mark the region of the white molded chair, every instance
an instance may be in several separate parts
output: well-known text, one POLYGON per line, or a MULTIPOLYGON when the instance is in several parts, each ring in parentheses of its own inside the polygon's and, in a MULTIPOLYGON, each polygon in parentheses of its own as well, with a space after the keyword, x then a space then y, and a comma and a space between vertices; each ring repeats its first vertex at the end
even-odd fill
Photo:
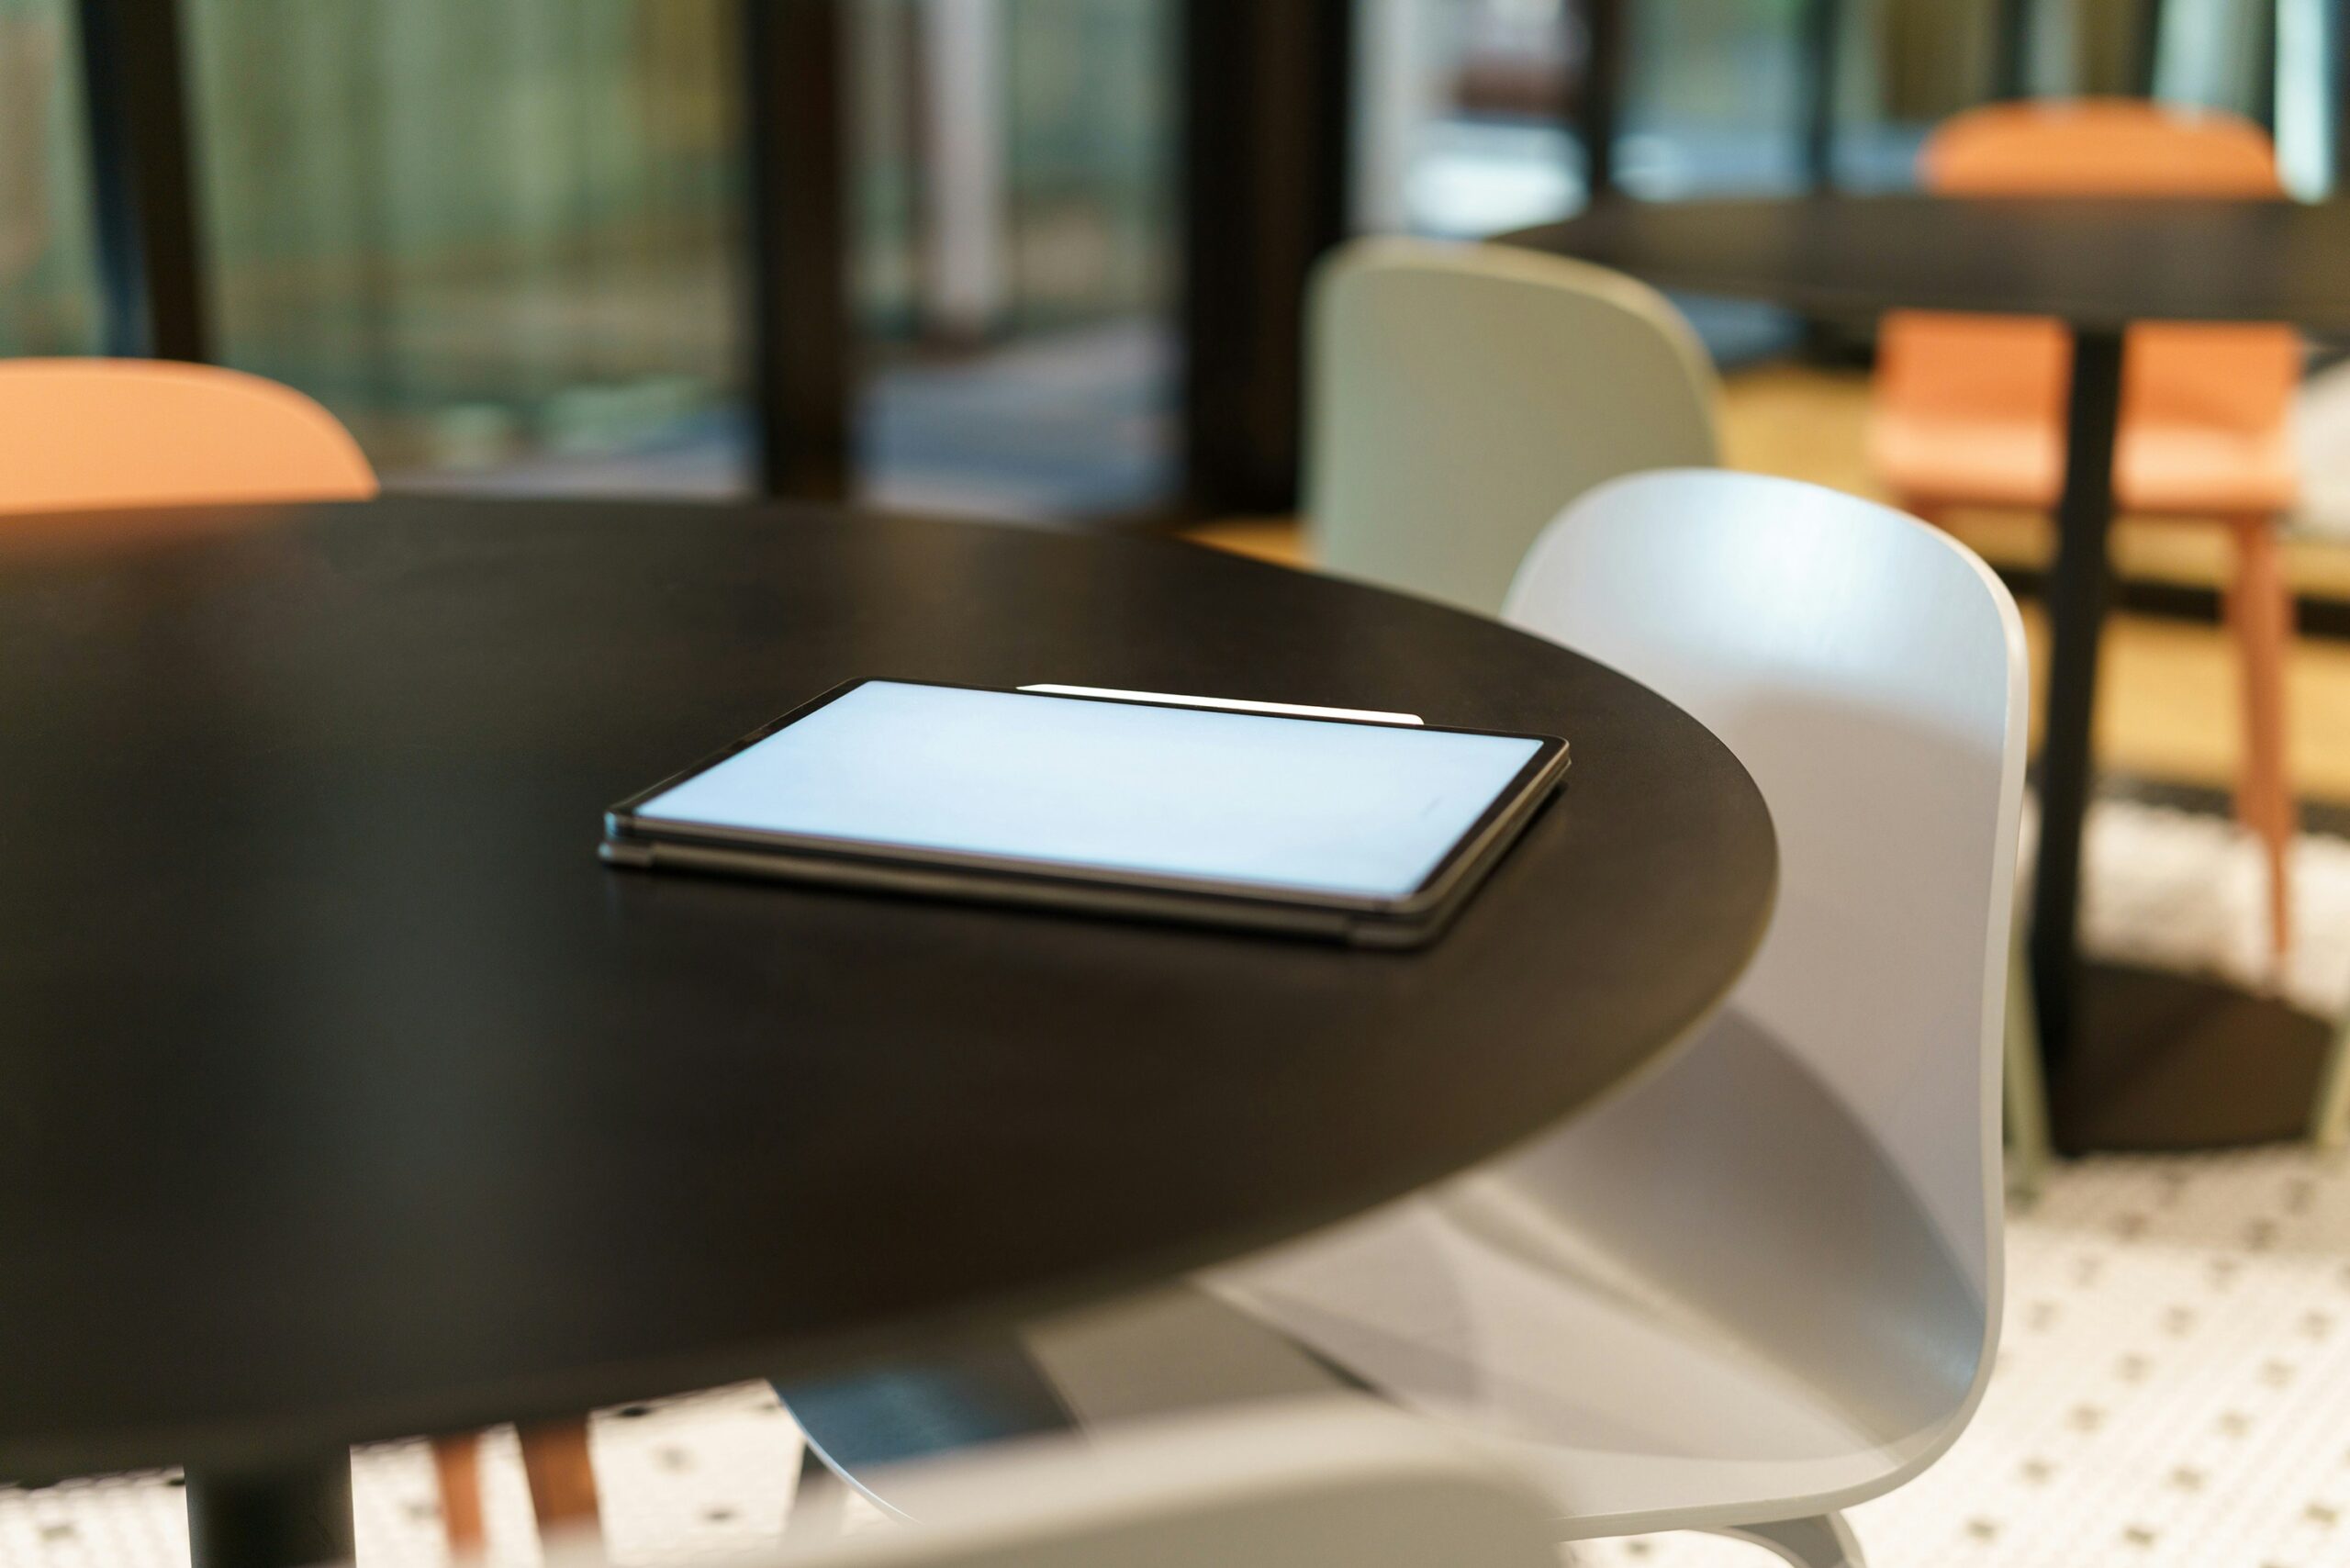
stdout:
POLYGON ((1726 1009, 1682 1053, 1609 1103, 1465 1181, 1214 1276, 1212 1288, 1393 1399, 1491 1436, 1546 1478, 1565 1539, 1693 1527, 1742 1535, 1817 1568, 1860 1560, 1836 1510, 1900 1485, 1946 1449, 1972 1416, 1993 1361, 2000 1285, 1999 1083, 2027 700, 2024 642, 2010 596, 1971 552, 1905 514, 1812 486, 1718 471, 1627 478, 1591 493, 1547 530, 1512 586, 1507 619, 1622 669, 1689 711, 1731 747, 1762 787, 1781 840, 1781 888, 1772 928, 1726 1009))
MULTIPOLYGON (((1180 1419, 1082 1439, 1039 1439, 919 1465, 888 1480, 913 1522, 746 1561, 739 1568, 1557 1568, 1541 1495, 1461 1442, 1358 1399, 1180 1419)), ((548 1568, 590 1568, 603 1558, 551 1555, 548 1568)))
POLYGON ((1500 245, 1453 245, 1391 238, 1353 241, 1323 263, 1313 281, 1307 352, 1310 390, 1304 498, 1318 566, 1493 615, 1529 544, 1561 508, 1603 481, 1644 469, 1714 465, 1717 380, 1695 332, 1663 297, 1633 279, 1587 263, 1500 245))
POLYGON ((794 1391, 790 1400, 832 1462, 858 1479, 865 1456, 988 1435, 969 1414, 1108 1428, 1138 1413, 1353 1383, 1491 1443, 1546 1485, 1561 1540, 1685 1528, 1739 1535, 1813 1568, 1860 1562, 1838 1510, 1900 1485, 1954 1441, 1980 1397, 1997 1340, 2000 1283, 1999 1086, 2026 712, 2025 648, 2011 598, 1976 557, 1946 535, 1889 509, 1793 481, 1691 470, 1635 476, 1595 489, 1546 530, 1511 589, 1509 619, 1622 669, 1692 712, 1737 753, 1764 793, 1780 838, 1781 882, 1774 921, 1753 963, 1716 1020, 1651 1073, 1521 1151, 1435 1191, 1205 1277, 1201 1283, 1034 1327, 1024 1337, 1029 1385, 978 1356, 887 1390, 794 1391), (908 1413, 936 1407, 955 1417, 924 1432, 908 1413))
MULTIPOLYGON (((1633 279, 1593 264, 1512 247, 1383 238, 1353 241, 1321 264, 1313 284, 1307 351, 1310 399, 1304 500, 1315 564, 1328 570, 1494 615, 1530 545, 1559 511, 1603 482, 1644 471, 1716 465, 1718 380, 1694 331, 1665 297, 1633 279)), ((2020 1192, 2032 1193, 2053 1156, 2027 977, 2019 970, 2011 981, 2008 1122, 2020 1192)))

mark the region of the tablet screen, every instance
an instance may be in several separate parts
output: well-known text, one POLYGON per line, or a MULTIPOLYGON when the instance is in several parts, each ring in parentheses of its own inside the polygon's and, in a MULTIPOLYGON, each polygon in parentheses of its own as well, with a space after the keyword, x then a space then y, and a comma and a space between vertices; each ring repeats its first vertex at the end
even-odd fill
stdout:
POLYGON ((1262 715, 875 680, 862 683, 635 807, 642 823, 762 833, 1374 899, 1404 898, 1423 886, 1542 748, 1536 738, 1262 715))

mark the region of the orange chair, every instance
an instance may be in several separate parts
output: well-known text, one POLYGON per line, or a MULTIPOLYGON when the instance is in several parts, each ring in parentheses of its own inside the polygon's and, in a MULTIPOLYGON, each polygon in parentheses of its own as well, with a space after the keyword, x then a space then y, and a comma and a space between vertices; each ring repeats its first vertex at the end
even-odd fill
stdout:
MULTIPOLYGON (((377 494, 376 476, 355 442, 331 414, 300 392, 255 376, 213 366, 134 360, 59 359, 0 361, 0 514, 117 508, 363 499, 377 494)), ((595 1520, 598 1510, 584 1422, 574 1420, 526 1426, 521 1436, 535 1510, 543 1528, 595 1520)), ((476 1436, 437 1439, 433 1445, 450 1542, 459 1554, 478 1552, 484 1544, 476 1436)))
MULTIPOLYGON (((2221 518, 2233 532, 2237 566, 2226 600, 2244 674, 2244 749, 2236 794, 2237 816, 2264 841, 2269 866, 2272 950, 2280 960, 2289 942, 2288 854, 2298 817, 2286 762, 2284 672, 2293 615, 2272 520, 2292 504, 2297 486, 2289 415, 2302 364, 2300 340, 2284 326, 2145 324, 2129 330, 2114 482, 2118 505, 2132 512, 2221 518)), ((2062 492, 2069 342, 2059 323, 2034 319, 1902 312, 1886 317, 1880 332, 1871 454, 1878 472, 1911 510, 1929 517, 1952 503, 2053 508, 2062 492)), ((1939 194, 1991 196, 2277 197, 2281 194, 2271 143, 2256 126, 2230 115, 2181 112, 2132 100, 1998 105, 1955 117, 1930 138, 1922 156, 1923 184, 1939 194)))
POLYGON ((207 365, 132 360, 0 360, 0 511, 54 511, 101 508, 365 498, 377 493, 375 476, 355 442, 333 416, 299 392, 257 377, 207 365))

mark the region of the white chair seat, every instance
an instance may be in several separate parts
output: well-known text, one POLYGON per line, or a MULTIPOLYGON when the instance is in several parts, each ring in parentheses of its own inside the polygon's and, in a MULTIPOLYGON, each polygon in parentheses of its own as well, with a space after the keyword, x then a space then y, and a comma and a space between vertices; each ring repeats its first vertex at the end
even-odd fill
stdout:
MULTIPOLYGON (((1570 1260, 1575 1237, 1546 1234, 1550 1261, 1539 1264, 1429 1201, 1386 1214, 1284 1257, 1276 1270, 1218 1292, 1339 1363, 1406 1407, 1500 1441, 1548 1484, 1565 1518, 1657 1512, 1718 1496, 1729 1473, 1748 1469, 1763 1495, 1826 1490, 1877 1470, 1853 1459, 1887 1437, 1830 1405, 1762 1354, 1702 1324, 1675 1323, 1673 1304, 1652 1301, 1570 1260)), ((1540 1217, 1498 1214, 1505 1226, 1540 1217)))
MULTIPOLYGON (((893 1528, 826 1535, 797 1534, 780 1552, 732 1560, 740 1568, 1556 1568, 1541 1497, 1528 1483, 1470 1445, 1357 1399, 1331 1399, 1169 1421, 1084 1439, 1041 1438, 909 1465, 880 1479, 907 1504, 908 1519, 893 1528)), ((551 1549, 546 1568, 608 1568, 608 1559, 590 1542, 551 1549)))
POLYGON ((1727 1015, 1633 1096, 1465 1181, 1207 1278, 1208 1287, 1406 1406, 1507 1443, 1515 1463, 1546 1478, 1573 1535, 1617 1533, 1716 1511, 1729 1519, 1799 1499, 1819 1511, 1883 1489, 1887 1475, 1919 1469, 1953 1435, 1974 1373, 1950 1350, 1979 1340, 1980 1298, 1898 1174, 1852 1114, 1792 1056, 1743 1016, 1727 1015), (1615 1221, 1618 1151, 1695 1126, 1718 1127, 1704 1191, 1672 1235, 1615 1221), (1751 1281, 1750 1311, 1734 1320, 1678 1287, 1699 1253, 1718 1278, 1751 1281))

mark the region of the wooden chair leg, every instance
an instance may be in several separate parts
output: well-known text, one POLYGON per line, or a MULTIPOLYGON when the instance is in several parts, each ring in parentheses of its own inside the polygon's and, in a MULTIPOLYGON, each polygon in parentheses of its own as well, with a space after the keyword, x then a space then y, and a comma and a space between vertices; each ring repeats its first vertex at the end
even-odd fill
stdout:
POLYGON ((2236 519, 2237 568, 2228 597, 2229 619, 2237 642, 2243 681, 2244 747, 2236 799, 2238 818, 2264 841, 2268 861, 2271 955, 2280 967, 2290 945, 2290 850, 2299 825, 2286 747, 2286 671, 2293 633, 2293 603, 2272 521, 2265 517, 2236 519))
POLYGON ((480 1439, 476 1434, 433 1439, 431 1446, 439 1483, 442 1520, 451 1557, 457 1560, 478 1557, 486 1548, 479 1458, 480 1439))
POLYGON ((596 1529, 599 1523, 599 1497, 589 1456, 588 1423, 584 1417, 524 1425, 518 1430, 534 1511, 543 1539, 557 1531, 575 1533, 596 1529))
POLYGON ((1938 529, 1948 531, 1949 508, 1944 503, 1905 497, 1897 497, 1891 504, 1938 529))

